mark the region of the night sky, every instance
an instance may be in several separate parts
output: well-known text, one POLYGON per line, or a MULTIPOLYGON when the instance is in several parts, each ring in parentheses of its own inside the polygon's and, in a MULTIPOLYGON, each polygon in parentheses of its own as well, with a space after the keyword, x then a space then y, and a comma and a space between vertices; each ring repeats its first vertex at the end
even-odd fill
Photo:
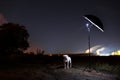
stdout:
POLYGON ((59 0, 52 1, 50 0, 0 0, 0 17, 4 17, 0 19, 0 24, 7 21, 8 22, 12 22, 20 24, 26 26, 27 29, 30 35, 29 41, 31 45, 32 49, 40 48, 44 49, 47 53, 52 53, 71 52, 75 53, 78 52, 85 52, 86 49, 88 49, 88 33, 87 29, 85 25, 87 21, 83 18, 83 15, 90 14, 94 15, 100 18, 104 26, 104 31, 106 32, 102 32, 96 28, 97 27, 92 26, 91 31, 91 47, 98 46, 100 48, 104 47, 106 49, 102 52, 105 53, 110 53, 112 52, 120 49, 120 0, 76 0, 78 1, 72 0, 63 0, 65 1, 59 0))

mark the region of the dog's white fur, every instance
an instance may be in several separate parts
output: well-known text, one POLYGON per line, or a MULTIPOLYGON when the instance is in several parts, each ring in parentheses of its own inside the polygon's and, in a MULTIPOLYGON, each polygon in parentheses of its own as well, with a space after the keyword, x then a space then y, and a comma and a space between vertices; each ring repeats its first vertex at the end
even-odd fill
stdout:
POLYGON ((71 68, 72 66, 72 62, 71 57, 70 57, 67 55, 63 55, 64 61, 64 68, 67 69, 71 68))

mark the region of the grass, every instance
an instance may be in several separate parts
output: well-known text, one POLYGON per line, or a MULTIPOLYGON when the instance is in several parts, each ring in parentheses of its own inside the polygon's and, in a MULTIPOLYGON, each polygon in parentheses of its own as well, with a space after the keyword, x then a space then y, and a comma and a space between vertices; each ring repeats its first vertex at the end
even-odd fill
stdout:
POLYGON ((100 64, 101 63, 97 63, 92 67, 99 71, 102 71, 115 74, 120 74, 120 65, 110 65, 106 63, 100 64))

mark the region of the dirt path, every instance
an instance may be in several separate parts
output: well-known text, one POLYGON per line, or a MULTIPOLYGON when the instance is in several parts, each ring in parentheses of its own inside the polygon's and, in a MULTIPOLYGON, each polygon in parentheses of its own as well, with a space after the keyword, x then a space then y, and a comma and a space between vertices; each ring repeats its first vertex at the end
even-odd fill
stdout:
POLYGON ((118 76, 114 75, 107 74, 100 72, 98 72, 94 71, 94 70, 90 72, 81 70, 79 69, 71 68, 73 69, 66 69, 68 70, 63 69, 59 69, 55 70, 55 73, 57 77, 55 78, 58 80, 116 80, 116 77, 118 76))
POLYGON ((91 72, 85 71, 84 72, 82 68, 74 68, 68 69, 58 68, 54 66, 50 67, 40 66, 36 65, 32 65, 32 67, 30 66, 21 67, 17 68, 3 69, 5 70, 1 69, 0 72, 0 80, 120 80, 120 79, 117 78, 118 76, 110 74, 103 73, 101 72, 97 72, 93 70, 91 72))

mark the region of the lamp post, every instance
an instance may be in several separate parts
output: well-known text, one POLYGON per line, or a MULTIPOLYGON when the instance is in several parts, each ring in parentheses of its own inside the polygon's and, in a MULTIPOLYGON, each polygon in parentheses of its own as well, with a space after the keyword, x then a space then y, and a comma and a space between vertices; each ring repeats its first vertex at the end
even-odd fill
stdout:
POLYGON ((91 26, 93 26, 89 23, 86 23, 86 25, 88 33, 88 52, 89 58, 89 62, 88 66, 90 70, 91 69, 91 65, 90 62, 91 64, 91 59, 90 55, 91 51, 90 52, 91 42, 91 35, 90 37, 91 30, 91 26))
POLYGON ((99 18, 93 15, 84 15, 84 17, 83 15, 84 19, 88 21, 88 23, 86 25, 88 32, 88 41, 89 55, 89 66, 88 66, 90 70, 91 68, 91 63, 90 65, 91 60, 90 53, 91 53, 90 49, 91 45, 91 39, 90 35, 91 31, 91 27, 94 26, 100 30, 100 31, 104 32, 103 25, 99 18))
POLYGON ((88 22, 86 25, 88 32, 88 45, 89 55, 90 57, 90 49, 91 45, 90 38, 91 40, 90 35, 90 30, 91 26, 88 22))

